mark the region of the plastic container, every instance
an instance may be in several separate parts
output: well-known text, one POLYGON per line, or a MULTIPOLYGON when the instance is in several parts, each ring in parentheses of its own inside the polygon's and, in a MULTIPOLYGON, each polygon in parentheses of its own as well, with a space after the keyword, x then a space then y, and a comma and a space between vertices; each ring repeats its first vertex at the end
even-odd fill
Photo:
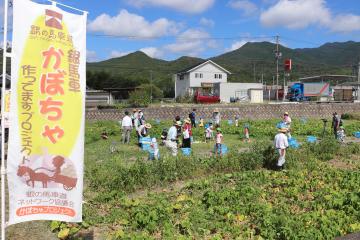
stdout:
POLYGON ((289 147, 294 148, 295 148, 295 149, 300 147, 300 146, 296 139, 292 137, 293 138, 288 139, 289 147))
POLYGON ((140 140, 139 140, 141 144, 142 148, 142 150, 147 151, 149 151, 150 147, 151 149, 150 143, 151 145, 151 137, 140 137, 140 140))
POLYGON ((307 136, 307 142, 310 143, 315 143, 317 140, 318 139, 314 136, 307 136))
POLYGON ((355 132, 353 133, 356 138, 360 138, 360 131, 355 132))
POLYGON ((190 148, 181 148, 182 154, 185 156, 190 156, 192 151, 192 149, 190 148))
POLYGON ((228 125, 232 125, 233 124, 233 120, 228 120, 228 125))

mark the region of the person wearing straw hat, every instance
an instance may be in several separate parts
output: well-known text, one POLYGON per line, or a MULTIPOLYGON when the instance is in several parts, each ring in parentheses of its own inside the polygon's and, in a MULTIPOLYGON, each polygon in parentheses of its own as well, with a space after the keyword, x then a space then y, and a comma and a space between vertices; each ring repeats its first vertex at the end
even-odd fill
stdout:
POLYGON ((217 129, 218 126, 219 127, 220 127, 220 123, 221 119, 220 113, 218 108, 215 108, 213 112, 212 119, 213 119, 213 123, 217 129))
POLYGON ((177 139, 178 135, 177 134, 177 128, 182 126, 180 121, 174 121, 174 123, 172 127, 170 127, 170 128, 167 135, 167 139, 165 143, 166 147, 169 149, 170 149, 172 156, 177 156, 177 151, 178 153, 177 147, 178 149, 177 139))
POLYGON ((152 127, 151 124, 147 123, 145 124, 144 124, 139 127, 137 132, 138 136, 138 143, 139 147, 142 147, 141 138, 146 137, 149 135, 149 129, 153 128, 152 127))
POLYGON ((192 119, 188 118, 184 120, 183 133, 183 138, 182 147, 185 148, 191 148, 191 144, 192 130, 192 125, 191 120, 192 119))
POLYGON ((289 147, 288 140, 287 136, 285 134, 287 133, 288 129, 286 128, 281 128, 277 130, 279 131, 278 132, 275 137, 274 142, 275 147, 277 150, 279 154, 279 158, 276 166, 277 168, 277 170, 282 170, 284 166, 285 162, 286 149, 289 147))

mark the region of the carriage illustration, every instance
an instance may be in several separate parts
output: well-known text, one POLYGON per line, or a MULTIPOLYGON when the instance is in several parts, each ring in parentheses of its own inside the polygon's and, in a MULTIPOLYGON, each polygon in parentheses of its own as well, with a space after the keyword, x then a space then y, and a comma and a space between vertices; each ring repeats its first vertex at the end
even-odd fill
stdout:
POLYGON ((19 177, 23 177, 27 174, 30 178, 26 180, 26 184, 33 187, 35 186, 35 182, 41 182, 43 188, 47 188, 48 182, 52 181, 56 183, 62 184, 64 189, 67 191, 69 191, 76 187, 77 182, 77 178, 66 176, 56 172, 53 176, 49 176, 48 174, 42 172, 38 172, 38 170, 43 169, 52 172, 54 172, 54 170, 47 169, 41 168, 34 169, 34 170, 29 167, 20 165, 18 168, 17 174, 19 177))

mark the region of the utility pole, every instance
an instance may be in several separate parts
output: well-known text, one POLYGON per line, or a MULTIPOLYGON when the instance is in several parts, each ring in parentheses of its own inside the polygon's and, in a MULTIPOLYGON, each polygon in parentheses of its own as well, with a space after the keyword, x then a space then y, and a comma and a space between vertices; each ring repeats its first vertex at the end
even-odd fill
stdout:
POLYGON ((357 70, 357 74, 358 86, 357 97, 360 102, 360 58, 358 63, 357 70))
POLYGON ((253 65, 253 81, 255 84, 256 80, 256 64, 254 60, 253 65))
POLYGON ((153 77, 152 70, 150 70, 150 102, 152 103, 153 96, 152 94, 153 90, 152 92, 153 82, 152 84, 153 80, 153 77))
POLYGON ((275 36, 276 42, 275 59, 276 57, 276 98, 277 102, 279 100, 278 93, 279 76, 279 60, 281 57, 281 53, 279 51, 279 36, 277 36, 279 35, 275 36))

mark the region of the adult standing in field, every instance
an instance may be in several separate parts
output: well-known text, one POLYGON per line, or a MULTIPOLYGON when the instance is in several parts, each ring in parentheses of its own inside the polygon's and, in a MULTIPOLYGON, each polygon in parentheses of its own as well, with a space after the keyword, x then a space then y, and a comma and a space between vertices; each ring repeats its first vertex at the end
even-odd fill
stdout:
POLYGON ((178 135, 177 134, 177 128, 182 126, 180 121, 174 121, 174 123, 172 127, 170 127, 170 128, 167 135, 167 139, 165 143, 166 147, 170 149, 172 156, 177 156, 177 147, 178 149, 177 139, 178 135))
POLYGON ((175 118, 175 122, 180 122, 180 124, 181 125, 177 126, 177 144, 180 145, 179 142, 179 140, 182 134, 181 118, 178 114, 175 118))
POLYGON ((341 124, 341 119, 339 115, 338 116, 337 112, 335 112, 333 113, 332 124, 333 132, 336 140, 337 138, 337 131, 338 131, 341 124))
POLYGON ((137 117, 134 122, 134 125, 138 140, 139 146, 141 146, 140 142, 140 138, 139 131, 140 127, 145 124, 143 120, 141 118, 139 114, 137 114, 137 117))
POLYGON ((212 118, 213 122, 213 124, 215 125, 215 129, 216 128, 220 127, 221 116, 218 108, 215 108, 213 112, 212 118))
POLYGON ((192 127, 196 128, 196 109, 194 108, 190 114, 189 113, 189 117, 191 122, 192 127))
POLYGON ((137 119, 138 113, 137 109, 133 109, 133 113, 131 117, 132 121, 133 127, 135 127, 135 120, 137 119))
POLYGON ((288 112, 285 112, 283 116, 283 120, 282 120, 284 125, 285 125, 288 130, 287 133, 288 138, 290 139, 291 137, 290 130, 291 132, 291 123, 292 121, 290 117, 288 112))
POLYGON ((190 118, 186 119, 185 119, 184 123, 185 123, 183 127, 183 138, 182 147, 185 148, 191 148, 191 144, 192 130, 192 126, 190 118))
POLYGON ((279 154, 279 156, 278 161, 276 166, 277 168, 277 170, 282 170, 284 166, 285 163, 286 149, 289 147, 288 140, 287 136, 285 134, 287 133, 287 129, 285 128, 281 128, 278 130, 278 134, 275 136, 274 143, 275 147, 279 154))
POLYGON ((140 118, 144 123, 145 121, 145 119, 144 114, 141 109, 139 111, 138 109, 138 114, 140 118))
POLYGON ((122 125, 122 140, 123 144, 129 144, 130 140, 130 136, 133 125, 133 123, 128 111, 125 111, 125 116, 123 117, 121 125, 122 125))

